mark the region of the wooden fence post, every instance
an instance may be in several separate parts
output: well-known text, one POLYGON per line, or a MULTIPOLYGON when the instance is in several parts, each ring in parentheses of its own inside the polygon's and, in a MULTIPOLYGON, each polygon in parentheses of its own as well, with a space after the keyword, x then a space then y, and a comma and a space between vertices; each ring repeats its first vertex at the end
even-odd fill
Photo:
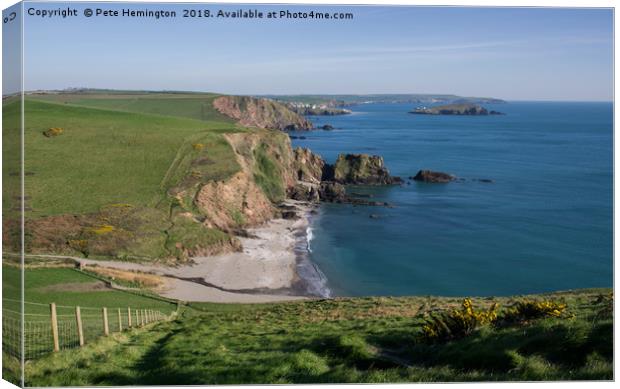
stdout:
POLYGON ((128 327, 131 328, 132 326, 131 310, 129 306, 127 309, 128 317, 128 327))
POLYGON ((143 327, 145 324, 145 311, 143 308, 141 311, 141 326, 143 327))
POLYGON ((139 311, 137 308, 135 311, 136 325, 136 327, 139 327, 140 326, 139 315, 139 311))
POLYGON ((52 329, 53 345, 53 351, 58 353, 59 349, 59 343, 58 326, 57 317, 56 306, 55 302, 50 304, 51 316, 51 325, 52 329))
POLYGON ((79 341, 79 345, 80 347, 84 345, 84 336, 82 324, 80 308, 79 306, 76 306, 76 314, 77 328, 79 341))
POLYGON ((105 307, 104 306, 102 310, 103 322, 103 332, 105 336, 109 336, 108 317, 107 312, 107 308, 105 307))
POLYGON ((123 327, 122 326, 122 319, 121 310, 122 309, 118 308, 118 320, 119 332, 122 332, 123 327))

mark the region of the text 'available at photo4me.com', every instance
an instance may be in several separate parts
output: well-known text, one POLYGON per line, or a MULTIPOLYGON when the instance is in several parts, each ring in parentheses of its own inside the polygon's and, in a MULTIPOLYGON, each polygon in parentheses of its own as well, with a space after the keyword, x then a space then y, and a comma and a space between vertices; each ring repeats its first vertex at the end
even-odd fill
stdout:
POLYGON ((109 18, 139 18, 162 19, 202 19, 206 21, 212 19, 255 19, 278 20, 305 20, 346 21, 354 19, 354 12, 330 12, 326 10, 316 10, 294 11, 284 8, 276 10, 263 10, 251 7, 235 9, 234 10, 213 8, 203 5, 175 10, 169 10, 156 6, 146 6, 138 8, 107 8, 103 7, 91 8, 68 7, 60 8, 47 8, 43 5, 26 8, 26 14, 30 17, 53 19, 82 18, 96 19, 109 18))

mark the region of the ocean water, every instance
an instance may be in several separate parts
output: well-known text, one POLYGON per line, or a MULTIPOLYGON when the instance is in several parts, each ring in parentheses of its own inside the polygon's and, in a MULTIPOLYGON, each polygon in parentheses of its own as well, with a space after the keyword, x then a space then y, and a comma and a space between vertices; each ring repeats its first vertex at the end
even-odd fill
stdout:
POLYGON ((332 164, 339 153, 369 153, 383 156, 391 173, 404 178, 415 175, 420 168, 451 173, 466 180, 447 184, 409 183, 403 186, 381 187, 349 187, 349 192, 371 194, 375 199, 391 202, 395 208, 324 204, 312 219, 310 258, 327 278, 327 285, 334 296, 400 295, 493 296, 531 293, 589 287, 611 287, 613 277, 612 193, 613 189, 613 123, 611 103, 512 102, 485 107, 503 112, 505 116, 470 117, 414 115, 406 113, 415 106, 411 104, 370 104, 355 106, 351 115, 332 117, 311 117, 315 125, 332 124, 337 130, 291 134, 307 138, 293 140, 294 146, 308 147, 332 164), (482 183, 476 179, 491 179, 494 183, 482 183))

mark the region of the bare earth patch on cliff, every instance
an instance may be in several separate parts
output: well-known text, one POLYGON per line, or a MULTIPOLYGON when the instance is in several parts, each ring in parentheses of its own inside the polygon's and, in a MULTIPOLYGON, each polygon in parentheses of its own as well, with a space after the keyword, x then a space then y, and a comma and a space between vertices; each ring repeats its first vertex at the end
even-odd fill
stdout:
POLYGON ((294 112, 284 105, 280 103, 267 99, 260 99, 244 96, 221 96, 213 101, 213 106, 221 113, 237 121, 239 125, 247 127, 253 127, 267 129, 290 130, 308 130, 312 129, 312 123, 300 115, 294 112))

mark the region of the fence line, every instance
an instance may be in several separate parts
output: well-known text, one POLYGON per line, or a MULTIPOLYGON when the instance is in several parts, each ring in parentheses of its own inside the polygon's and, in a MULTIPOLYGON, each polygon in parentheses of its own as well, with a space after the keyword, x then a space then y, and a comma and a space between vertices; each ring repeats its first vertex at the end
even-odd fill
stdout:
POLYGON ((24 347, 24 359, 35 359, 53 352, 80 347, 104 336, 129 330, 133 328, 141 328, 153 323, 171 319, 174 313, 167 315, 158 310, 149 308, 123 307, 110 308, 104 307, 59 306, 54 303, 46 304, 24 302, 28 304, 49 306, 49 314, 22 313, 3 308, 2 323, 2 347, 4 352, 17 358, 21 358, 22 336, 24 347), (58 308, 71 308, 75 312, 71 314, 58 314, 58 308), (23 335, 20 328, 23 320, 24 330, 23 335), (88 313, 82 314, 85 309, 88 313), (135 313, 136 317, 131 316, 135 313))

